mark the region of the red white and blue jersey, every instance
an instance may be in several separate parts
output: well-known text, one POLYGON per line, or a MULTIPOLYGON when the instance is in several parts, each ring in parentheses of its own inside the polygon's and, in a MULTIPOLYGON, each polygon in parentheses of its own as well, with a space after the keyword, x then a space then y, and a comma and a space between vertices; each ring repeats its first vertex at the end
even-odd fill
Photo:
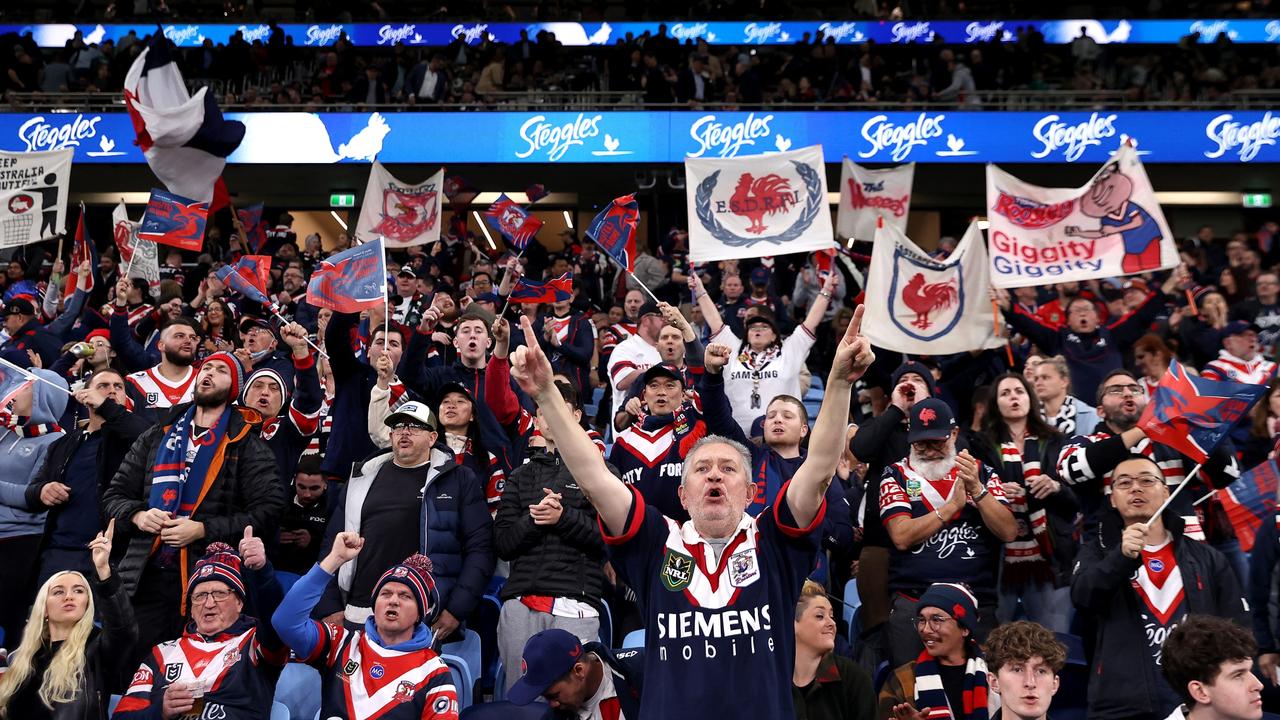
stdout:
POLYGON ((808 527, 798 528, 785 501, 787 487, 779 494, 779 502, 755 518, 745 514, 719 557, 688 521, 682 525, 657 513, 633 487, 633 499, 624 534, 614 536, 601 524, 606 543, 613 547, 613 562, 635 593, 646 625, 645 668, 640 720, 663 720, 694 715, 741 720, 771 720, 794 717, 790 683, 794 661, 794 613, 801 585, 813 566, 826 505, 824 501, 808 527))
POLYGON ((635 423, 617 435, 607 460, 617 468, 624 482, 635 487, 658 512, 682 522, 689 518, 680 501, 677 490, 681 481, 684 458, 696 442, 708 433, 699 408, 687 401, 674 415, 649 416, 635 423))
POLYGON ((264 708, 270 709, 279 673, 288 659, 288 649, 272 653, 258 643, 256 621, 244 617, 226 631, 211 638, 187 631, 180 639, 156 645, 134 674, 128 689, 116 708, 113 717, 128 720, 160 717, 165 689, 172 684, 203 685, 204 709, 200 717, 227 720, 257 720, 264 717, 264 708))
POLYGON ((1268 384, 1276 375, 1277 364, 1260 355, 1247 361, 1221 350, 1218 358, 1208 363, 1201 372, 1202 377, 1213 380, 1262 385, 1268 384))
POLYGON ((460 711, 456 691, 449 668, 437 654, 428 647, 417 650, 399 651, 382 647, 363 632, 348 630, 331 624, 314 621, 320 632, 320 641, 310 655, 301 660, 320 671, 322 678, 322 703, 320 717, 332 720, 456 720, 460 711))
MULTIPOLYGON (((905 551, 891 548, 889 590, 917 597, 931 584, 941 582, 964 582, 971 587, 981 602, 995 602, 998 570, 1002 559, 1002 543, 987 527, 979 510, 971 498, 955 516, 945 518, 946 524, 917 546, 905 551)), ((958 479, 958 472, 955 468, 943 479, 931 482, 913 468, 907 459, 885 468, 879 490, 881 521, 887 529, 892 519, 898 517, 917 518, 932 514, 944 505, 958 479)), ((980 464, 980 480, 994 499, 1009 507, 998 477, 987 465, 980 464)))
POLYGON ((168 408, 194 400, 194 382, 197 374, 193 367, 188 367, 185 376, 177 382, 170 382, 160 374, 158 366, 130 374, 126 378, 126 385, 135 407, 149 409, 168 408))

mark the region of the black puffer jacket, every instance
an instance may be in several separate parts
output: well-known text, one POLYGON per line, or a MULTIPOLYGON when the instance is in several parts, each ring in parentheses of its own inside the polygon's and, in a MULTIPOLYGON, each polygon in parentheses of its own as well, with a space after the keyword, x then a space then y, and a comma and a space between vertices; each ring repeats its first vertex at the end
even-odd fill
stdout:
MULTIPOLYGON (((130 603, 116 572, 102 582, 94 572, 89 578, 101 627, 92 629, 85 650, 85 670, 80 691, 71 702, 57 705, 50 714, 44 716, 59 720, 106 720, 110 694, 109 682, 119 664, 120 658, 129 654, 137 638, 137 629, 130 603)), ((44 647, 37 651, 34 661, 34 670, 24 685, 15 694, 13 700, 20 702, 23 697, 39 704, 35 694, 53 658, 51 648, 44 647)), ((10 709, 23 713, 23 709, 15 703, 10 709)), ((41 706, 36 712, 49 712, 41 706)), ((9 717, 17 717, 11 712, 9 717)))
MULTIPOLYGON (((220 541, 236 547, 246 527, 252 525, 256 534, 270 536, 286 504, 281 484, 277 478, 275 456, 256 431, 261 417, 256 411, 236 407, 228 423, 228 442, 222 467, 208 492, 191 517, 205 525, 205 537, 184 548, 190 568, 202 556, 208 544, 220 541)), ((103 498, 103 515, 117 520, 117 532, 128 530, 128 546, 119 568, 121 579, 132 596, 151 551, 156 536, 138 531, 130 520, 136 513, 147 510, 157 451, 168 427, 191 406, 185 403, 175 407, 157 424, 142 434, 130 449, 103 498)))
MULTIPOLYGON (((598 527, 596 512, 557 453, 533 452, 527 463, 514 470, 506 482, 495 519, 494 540, 498 557, 512 563, 509 577, 500 594, 503 601, 529 594, 576 599, 600 607, 604 585, 603 564, 606 558, 606 549, 598 527), (545 498, 544 487, 561 494, 563 513, 555 526, 536 526, 527 509, 545 498)), ((617 470, 610 465, 610 470, 617 477, 617 470)))

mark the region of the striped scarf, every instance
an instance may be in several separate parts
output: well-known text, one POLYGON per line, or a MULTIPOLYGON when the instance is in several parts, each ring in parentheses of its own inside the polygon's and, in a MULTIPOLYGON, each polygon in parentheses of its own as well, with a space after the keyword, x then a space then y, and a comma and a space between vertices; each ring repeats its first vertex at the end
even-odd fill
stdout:
MULTIPOLYGON (((1047 417, 1044 419, 1065 435, 1071 436, 1077 434, 1077 408, 1073 396, 1067 396, 1060 407, 1059 412, 1052 418, 1047 417)), ((1082 432, 1089 432, 1093 428, 1082 428, 1082 432)))
POLYGON ((11 415, 6 411, 0 414, 0 427, 10 431, 19 438, 33 438, 51 433, 62 432, 62 428, 55 422, 34 424, 30 422, 31 417, 11 415))
MULTIPOLYGON (((1025 460, 1016 443, 1009 441, 1001 444, 1002 476, 1023 485, 1025 491, 1021 497, 1008 497, 1010 508, 1017 522, 1018 536, 1011 542, 1005 543, 1002 583, 1005 589, 1017 589, 1030 584, 1052 581, 1053 573, 1049 560, 1052 556, 1053 548, 1045 509, 1041 503, 1030 496, 1029 479, 1043 473, 1039 458, 1025 460)), ((1039 451, 1041 446, 1034 436, 1026 436, 1023 441, 1039 451)))
MULTIPOLYGON (((149 508, 161 510, 176 518, 191 517, 209 491, 223 464, 227 443, 227 431, 233 408, 227 407, 212 428, 194 440, 196 451, 191 463, 187 462, 188 444, 193 436, 196 407, 193 403, 166 431, 157 449, 149 498, 149 508)), ((171 566, 175 559, 180 559, 182 578, 186 578, 186 547, 179 555, 179 549, 161 543, 158 535, 151 546, 157 562, 163 567, 171 566)))
MULTIPOLYGON (((919 656, 914 667, 915 681, 914 698, 916 707, 926 720, 988 720, 988 682, 986 662, 978 656, 974 645, 966 662, 963 695, 963 712, 959 716, 953 712, 945 692, 937 660, 924 651, 919 656)), ((973 643, 970 638, 967 643, 973 643)))

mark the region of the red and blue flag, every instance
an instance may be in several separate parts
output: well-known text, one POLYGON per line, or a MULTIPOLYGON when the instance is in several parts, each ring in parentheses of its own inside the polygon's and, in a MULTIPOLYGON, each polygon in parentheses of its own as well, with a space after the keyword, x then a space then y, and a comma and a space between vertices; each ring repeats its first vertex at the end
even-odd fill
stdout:
POLYGON ((242 256, 234 265, 224 265, 215 272, 215 276, 232 290, 251 300, 267 306, 272 304, 268 294, 270 283, 271 257, 263 255, 242 256))
POLYGON ((1275 459, 1270 459, 1245 473, 1239 479, 1217 493, 1242 549, 1246 553, 1251 552, 1262 523, 1275 516, 1277 505, 1277 488, 1280 483, 1280 468, 1275 459))
POLYGON ((812 258, 812 264, 819 278, 821 278, 832 271, 836 250, 832 248, 814 252, 812 258))
POLYGON ((527 188, 525 192, 528 202, 531 204, 535 203, 549 194, 545 186, 540 183, 535 183, 527 188))
POLYGON ((322 261, 315 270, 308 284, 306 301, 317 308, 329 308, 337 312, 356 313, 385 303, 387 273, 383 243, 380 239, 358 245, 322 261))
POLYGON ((521 250, 527 247, 544 223, 502 193, 498 198, 484 213, 486 222, 505 237, 510 244, 521 250))
POLYGON ((177 247, 183 250, 198 252, 202 250, 209 204, 195 201, 160 189, 153 189, 138 232, 138 238, 177 247))
POLYGON ((586 231, 586 236, 595 243, 608 255, 629 272, 633 271, 637 254, 635 240, 639 219, 638 205, 633 193, 614 200, 592 220, 586 231))
POLYGON ((1197 463, 1203 463, 1232 428, 1266 392, 1266 386, 1213 380, 1190 375, 1178 361, 1173 359, 1167 372, 1161 379, 1138 423, 1150 439, 1177 450, 1197 463))
POLYGON ((254 253, 260 253, 266 241, 266 226, 263 220, 264 203, 259 203, 235 211, 243 227, 249 247, 244 250, 254 253))
POLYGON ((521 278, 517 280, 510 295, 509 301, 514 304, 566 302, 572 300, 572 273, 566 273, 559 277, 545 282, 532 281, 521 278))
POLYGON ((68 299, 74 294, 79 280, 78 269, 83 262, 89 262, 91 270, 89 278, 87 291, 91 292, 95 289, 100 271, 98 264, 99 259, 97 250, 90 237, 85 224, 85 208, 82 202, 80 209, 80 214, 72 247, 72 252, 63 294, 64 300, 68 299))

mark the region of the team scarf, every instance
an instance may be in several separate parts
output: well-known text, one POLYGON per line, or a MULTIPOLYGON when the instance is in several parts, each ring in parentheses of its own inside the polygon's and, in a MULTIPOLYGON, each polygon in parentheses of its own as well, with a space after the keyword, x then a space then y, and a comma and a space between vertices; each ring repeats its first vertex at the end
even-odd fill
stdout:
MULTIPOLYGON (((1044 419, 1065 435, 1071 436, 1076 434, 1077 426, 1076 415, 1077 417, 1077 409, 1075 401, 1072 396, 1068 395, 1064 400, 1057 414, 1051 418, 1047 417, 1044 419)), ((1086 428, 1085 431, 1091 430, 1091 428, 1086 428)))
POLYGON ((740 363, 747 369, 754 372, 761 370, 780 355, 781 343, 773 342, 765 349, 758 352, 751 349, 749 345, 745 343, 738 357, 740 363))
MULTIPOLYGON (((988 682, 987 667, 982 657, 977 657, 975 645, 966 661, 963 691, 963 713, 957 716, 953 713, 945 692, 937 661, 924 650, 918 658, 914 667, 915 681, 914 697, 916 709, 928 720, 988 720, 988 682)), ((972 644, 972 640, 965 641, 972 644)))
MULTIPOLYGON (((1018 534, 1015 540, 1004 545, 1004 565, 1001 582, 1005 589, 1016 589, 1025 587, 1029 584, 1052 581, 1053 575, 1050 559, 1054 552, 1045 509, 1040 501, 1031 502, 1029 479, 1043 473, 1040 459, 1026 460, 1015 442, 1001 443, 1002 476, 1018 480, 1025 490, 1020 498, 1008 497, 1010 508, 1017 521, 1018 534)), ((1036 437, 1027 435, 1023 442, 1035 448, 1038 457, 1043 449, 1036 437)))
MULTIPOLYGON (((165 432, 157 450, 149 499, 149 508, 161 510, 176 518, 190 517, 200 505, 220 471, 224 460, 227 442, 227 430, 231 415, 235 410, 229 406, 225 409, 214 426, 194 441, 197 451, 189 466, 186 460, 187 445, 193 433, 196 407, 193 403, 165 432)), ((176 558, 180 562, 183 581, 183 598, 186 594, 187 572, 187 549, 163 545, 158 535, 151 546, 161 566, 169 566, 176 558)))
POLYGON ((62 432, 62 428, 56 422, 48 423, 30 423, 31 417, 12 415, 7 410, 0 414, 0 427, 8 430, 19 438, 32 438, 56 432, 62 432))

